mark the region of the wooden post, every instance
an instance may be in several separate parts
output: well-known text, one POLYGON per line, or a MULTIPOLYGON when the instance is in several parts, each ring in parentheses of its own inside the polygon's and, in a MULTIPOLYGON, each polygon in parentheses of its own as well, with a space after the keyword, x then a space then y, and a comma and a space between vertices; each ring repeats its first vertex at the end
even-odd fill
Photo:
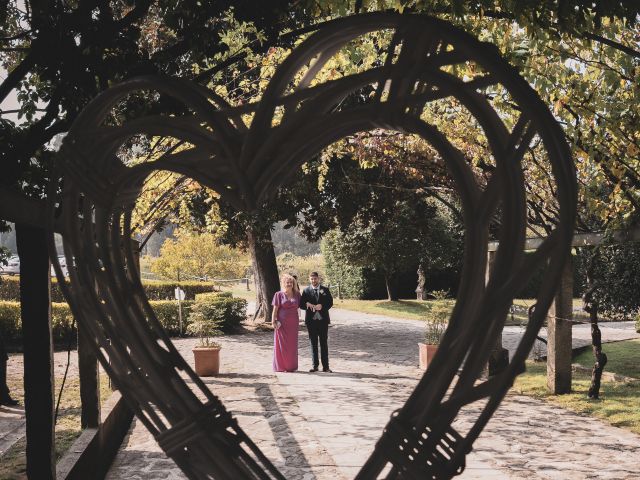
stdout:
POLYGON ((99 370, 97 357, 91 344, 90 334, 83 328, 82 324, 78 323, 78 360, 80 389, 81 409, 81 428, 97 428, 100 424, 101 415, 99 370))
POLYGON ((564 267, 559 287, 554 301, 549 311, 548 321, 547 356, 547 387, 553 394, 562 394, 569 393, 571 389, 572 333, 573 289, 572 260, 569 256, 564 267))
MULTIPOLYGON (((490 354, 488 364, 488 376, 490 377, 499 374, 507 368, 509 361, 509 351, 502 346, 502 329, 500 334, 496 340, 496 342, 490 354)), ((488 284, 495 259, 496 251, 488 251, 487 256, 487 262, 485 278, 485 284, 488 284)))
POLYGON ((26 445, 27 478, 47 480, 55 478, 55 454, 53 354, 51 324, 50 264, 47 247, 47 235, 45 230, 16 223, 16 236, 18 252, 20 259, 20 295, 24 357, 24 380, 27 446, 26 445))

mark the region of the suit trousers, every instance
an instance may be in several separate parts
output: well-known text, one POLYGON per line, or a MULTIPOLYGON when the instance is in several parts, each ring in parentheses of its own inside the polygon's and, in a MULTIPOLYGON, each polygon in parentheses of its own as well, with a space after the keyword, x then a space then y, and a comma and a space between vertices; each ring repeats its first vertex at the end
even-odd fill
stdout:
POLYGON ((307 327, 311 348, 312 359, 314 368, 318 368, 319 364, 318 351, 318 342, 320 345, 320 360, 324 369, 329 369, 328 348, 328 322, 324 320, 310 320, 305 322, 307 327))

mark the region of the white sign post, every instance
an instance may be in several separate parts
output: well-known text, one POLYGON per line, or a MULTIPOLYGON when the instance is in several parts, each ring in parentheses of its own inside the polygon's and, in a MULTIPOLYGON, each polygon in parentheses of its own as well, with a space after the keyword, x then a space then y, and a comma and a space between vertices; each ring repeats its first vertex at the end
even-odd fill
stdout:
POLYGON ((185 298, 185 293, 180 287, 176 287, 174 291, 175 299, 178 300, 178 304, 179 324, 179 336, 182 336, 183 331, 182 312, 181 307, 181 303, 185 298))

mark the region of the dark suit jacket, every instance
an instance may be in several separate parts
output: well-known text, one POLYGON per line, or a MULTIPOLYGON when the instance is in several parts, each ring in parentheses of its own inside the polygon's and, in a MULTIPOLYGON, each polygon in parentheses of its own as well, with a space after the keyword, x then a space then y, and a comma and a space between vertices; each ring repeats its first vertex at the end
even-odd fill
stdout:
POLYGON ((330 323, 329 309, 333 306, 333 298, 328 288, 320 284, 319 289, 319 299, 316 299, 315 293, 313 287, 311 286, 306 287, 302 292, 300 303, 300 308, 305 310, 305 323, 315 321, 321 321, 330 323), (315 312, 305 307, 307 302, 314 304, 321 304, 322 308, 319 312, 322 317, 322 320, 312 320, 315 312))

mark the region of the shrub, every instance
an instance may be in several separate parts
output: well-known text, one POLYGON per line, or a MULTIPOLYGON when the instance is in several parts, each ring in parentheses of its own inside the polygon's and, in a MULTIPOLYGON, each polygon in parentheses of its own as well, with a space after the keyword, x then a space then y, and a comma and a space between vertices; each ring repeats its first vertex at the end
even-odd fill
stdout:
POLYGON ((425 334, 424 343, 431 345, 439 345, 446 330, 451 313, 451 306, 447 299, 447 291, 434 291, 430 293, 434 299, 431 303, 430 308, 425 325, 425 334))
POLYGON ((0 337, 7 343, 13 343, 15 339, 21 336, 21 329, 20 306, 18 302, 0 301, 0 337))
POLYGON ((196 295, 202 293, 214 291, 214 284, 207 282, 178 282, 156 281, 144 281, 143 286, 148 299, 151 300, 171 300, 175 299, 175 289, 178 285, 185 293, 185 300, 194 300, 196 295))
POLYGON ((221 347, 218 343, 213 341, 213 337, 217 336, 222 334, 220 327, 220 321, 214 318, 208 317, 209 311, 206 302, 197 302, 193 307, 189 316, 189 325, 187 331, 190 335, 197 336, 199 339, 199 345, 203 347, 221 347))
MULTIPOLYGON (((146 294, 149 300, 171 300, 175 299, 175 288, 178 286, 185 291, 185 300, 194 300, 196 295, 200 293, 212 292, 214 288, 214 284, 209 282, 178 282, 156 281, 143 281, 143 286, 146 294)), ((11 301, 19 301, 20 297, 19 282, 19 276, 7 277, 3 276, 0 280, 0 300, 11 301)), ((58 287, 57 280, 52 277, 52 290, 51 288, 52 302, 62 303, 67 301, 58 287)))
MULTIPOLYGON (((4 276, 0 278, 0 301, 4 300, 7 301, 20 301, 20 285, 19 276, 4 276)), ((56 278, 51 278, 51 300, 55 303, 62 303, 66 302, 57 282, 56 278)))
MULTIPOLYGON (((156 316, 163 327, 170 336, 179 336, 181 333, 179 327, 179 320, 178 305, 176 300, 158 300, 149 302, 156 316)), ((181 301, 182 311, 182 318, 183 322, 182 329, 182 334, 187 330, 189 322, 189 315, 195 301, 181 301)))
MULTIPOLYGON (((0 301, 0 335, 6 343, 13 344, 22 342, 22 330, 20 308, 20 303, 11 301, 0 301)), ((70 338, 75 339, 76 331, 73 321, 73 317, 67 303, 52 303, 52 338, 55 343, 59 343, 68 342, 70 338)))
POLYGON ((195 300, 198 301, 212 300, 220 298, 232 298, 232 292, 228 291, 220 291, 216 292, 199 293, 195 295, 195 300))
POLYGON ((239 298, 231 298, 224 296, 205 296, 204 298, 200 297, 194 303, 191 309, 192 315, 195 311, 199 317, 201 314, 205 319, 216 323, 216 327, 225 332, 229 332, 240 326, 241 321, 246 318, 247 301, 239 298))
MULTIPOLYGON (((7 344, 17 344, 22 342, 20 307, 19 302, 0 301, 0 335, 7 344)), ((67 303, 52 303, 52 336, 55 343, 67 343, 71 337, 75 338, 76 333, 70 308, 67 303)), ((178 305, 176 301, 151 301, 150 304, 162 326, 166 329, 169 335, 179 335, 178 305)), ((194 302, 185 300, 182 304, 183 316, 183 330, 188 326, 188 319, 190 310, 194 302)))

